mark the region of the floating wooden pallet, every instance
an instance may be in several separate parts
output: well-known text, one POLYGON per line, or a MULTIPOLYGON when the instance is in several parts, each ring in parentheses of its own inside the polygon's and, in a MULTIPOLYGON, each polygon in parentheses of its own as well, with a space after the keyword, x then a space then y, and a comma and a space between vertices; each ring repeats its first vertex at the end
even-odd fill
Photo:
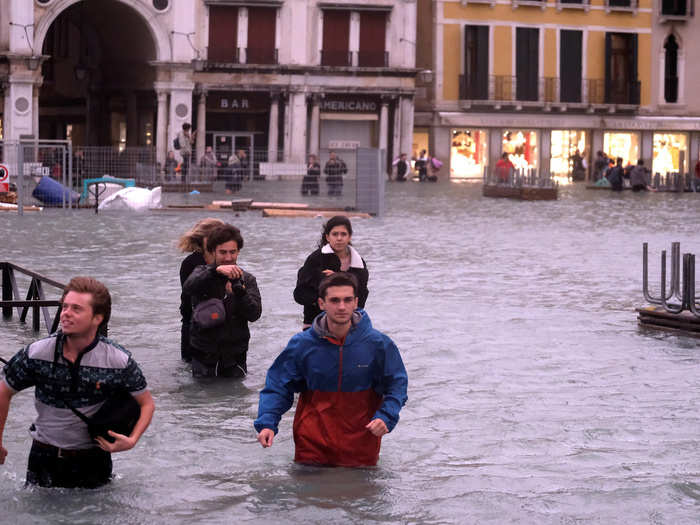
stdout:
POLYGON ((496 185, 484 185, 482 191, 483 196, 495 198, 507 198, 519 200, 555 200, 559 197, 557 188, 545 188, 525 186, 521 187, 516 187, 496 185))
POLYGON ((262 210, 263 217, 318 217, 329 218, 336 215, 340 215, 352 218, 369 218, 372 216, 366 213, 350 211, 328 210, 302 209, 280 209, 266 208, 262 210))

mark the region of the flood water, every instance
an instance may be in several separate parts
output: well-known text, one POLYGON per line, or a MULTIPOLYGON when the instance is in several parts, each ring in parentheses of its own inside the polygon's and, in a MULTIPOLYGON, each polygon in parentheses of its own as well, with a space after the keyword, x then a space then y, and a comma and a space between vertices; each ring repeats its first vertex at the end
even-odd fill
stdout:
MULTIPOLYGON (((297 270, 319 238, 321 218, 263 218, 259 212, 219 213, 241 228, 246 242, 238 263, 257 276, 263 300, 263 317, 251 326, 249 374, 242 382, 196 382, 179 358, 179 264, 183 257, 174 247, 178 236, 208 212, 200 211, 134 213, 46 210, 41 214, 0 215, 3 237, 0 260, 11 261, 62 282, 79 273, 101 278, 113 292, 113 311, 109 335, 132 351, 144 370, 157 404, 154 422, 134 450, 114 456, 115 482, 99 490, 23 489, 30 440, 27 429, 34 417, 32 390, 14 396, 3 443, 10 453, 0 472, 0 508, 6 523, 471 523, 636 523, 677 524, 700 523, 700 339, 639 329, 634 308, 641 305, 642 242, 649 241, 653 292, 658 295, 659 253, 680 240, 682 252, 700 253, 700 195, 614 193, 567 186, 557 202, 521 202, 482 198, 480 184, 408 184, 388 183, 386 213, 382 218, 354 219, 354 244, 370 266, 370 294, 366 308, 375 326, 390 335, 401 350, 409 375, 409 398, 396 429, 384 438, 379 466, 371 469, 308 468, 293 464, 292 410, 283 419, 273 448, 262 450, 251 427, 266 369, 301 323, 301 307, 291 299, 297 270)), ((22 327, 15 318, 0 321, 1 354, 7 357, 37 337, 30 325, 22 327)))

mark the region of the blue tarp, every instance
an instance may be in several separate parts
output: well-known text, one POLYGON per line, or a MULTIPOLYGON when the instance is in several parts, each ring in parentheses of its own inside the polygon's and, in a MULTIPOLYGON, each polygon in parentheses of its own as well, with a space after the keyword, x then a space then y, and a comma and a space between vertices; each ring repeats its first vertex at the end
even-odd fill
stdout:
POLYGON ((77 204, 80 198, 80 194, 71 190, 48 176, 43 176, 31 195, 46 205, 61 205, 64 199, 67 205, 72 199, 72 204, 77 204))

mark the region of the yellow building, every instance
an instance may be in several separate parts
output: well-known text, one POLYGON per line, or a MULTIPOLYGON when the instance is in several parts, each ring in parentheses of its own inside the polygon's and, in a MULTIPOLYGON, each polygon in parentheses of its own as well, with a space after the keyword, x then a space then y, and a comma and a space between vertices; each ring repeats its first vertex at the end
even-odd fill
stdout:
MULTIPOLYGON (((562 176, 572 175, 573 161, 577 149, 583 157, 586 170, 576 175, 594 178, 595 153, 600 150, 610 157, 621 157, 626 165, 642 159, 650 167, 656 155, 655 136, 673 131, 677 124, 671 119, 661 119, 651 77, 658 74, 658 61, 652 61, 652 34, 657 15, 650 0, 418 0, 417 67, 432 73, 423 87, 418 82, 413 149, 425 149, 445 162, 451 179, 480 178, 505 152, 516 167, 562 176)), ((697 149, 697 138, 691 132, 686 137, 684 158, 697 149)), ((674 152, 677 169, 688 169, 688 163, 678 165, 678 152, 674 152)))

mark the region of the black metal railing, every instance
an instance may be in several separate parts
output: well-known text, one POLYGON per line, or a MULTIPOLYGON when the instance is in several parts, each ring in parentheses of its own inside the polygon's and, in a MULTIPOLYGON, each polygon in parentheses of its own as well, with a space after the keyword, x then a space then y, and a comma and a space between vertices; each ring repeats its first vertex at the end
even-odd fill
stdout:
POLYGON ((321 52, 321 66, 352 66, 352 54, 350 51, 338 50, 329 50, 323 49, 321 52))
POLYGON ((359 67, 388 67, 389 63, 389 53, 386 51, 357 51, 358 60, 357 63, 359 67))
POLYGON ((43 286, 45 284, 57 288, 63 292, 65 285, 39 274, 9 262, 0 262, 0 268, 2 272, 2 298, 0 306, 4 318, 11 318, 13 308, 17 308, 20 315, 19 320, 24 323, 31 307, 32 313, 32 325, 34 331, 39 331, 41 319, 43 317, 45 327, 50 334, 57 330, 60 316, 60 299, 46 299, 43 286), (30 284, 24 300, 20 299, 22 295, 16 281, 15 271, 31 278, 30 284), (52 319, 49 312, 49 307, 58 307, 56 312, 52 319))
POLYGON ((627 82, 615 87, 618 89, 609 88, 607 95, 605 79, 582 79, 582 82, 569 82, 562 83, 562 79, 557 77, 540 77, 535 85, 526 85, 518 82, 517 76, 497 75, 489 76, 486 80, 481 77, 471 77, 467 75, 459 75, 459 100, 482 101, 488 101, 492 103, 513 103, 524 102, 555 103, 570 103, 591 105, 614 104, 639 105, 641 85, 639 81, 627 82))
POLYGON ((278 64, 278 49, 274 48, 260 48, 250 47, 246 49, 246 64, 260 64, 267 65, 265 64, 273 65, 278 64))

